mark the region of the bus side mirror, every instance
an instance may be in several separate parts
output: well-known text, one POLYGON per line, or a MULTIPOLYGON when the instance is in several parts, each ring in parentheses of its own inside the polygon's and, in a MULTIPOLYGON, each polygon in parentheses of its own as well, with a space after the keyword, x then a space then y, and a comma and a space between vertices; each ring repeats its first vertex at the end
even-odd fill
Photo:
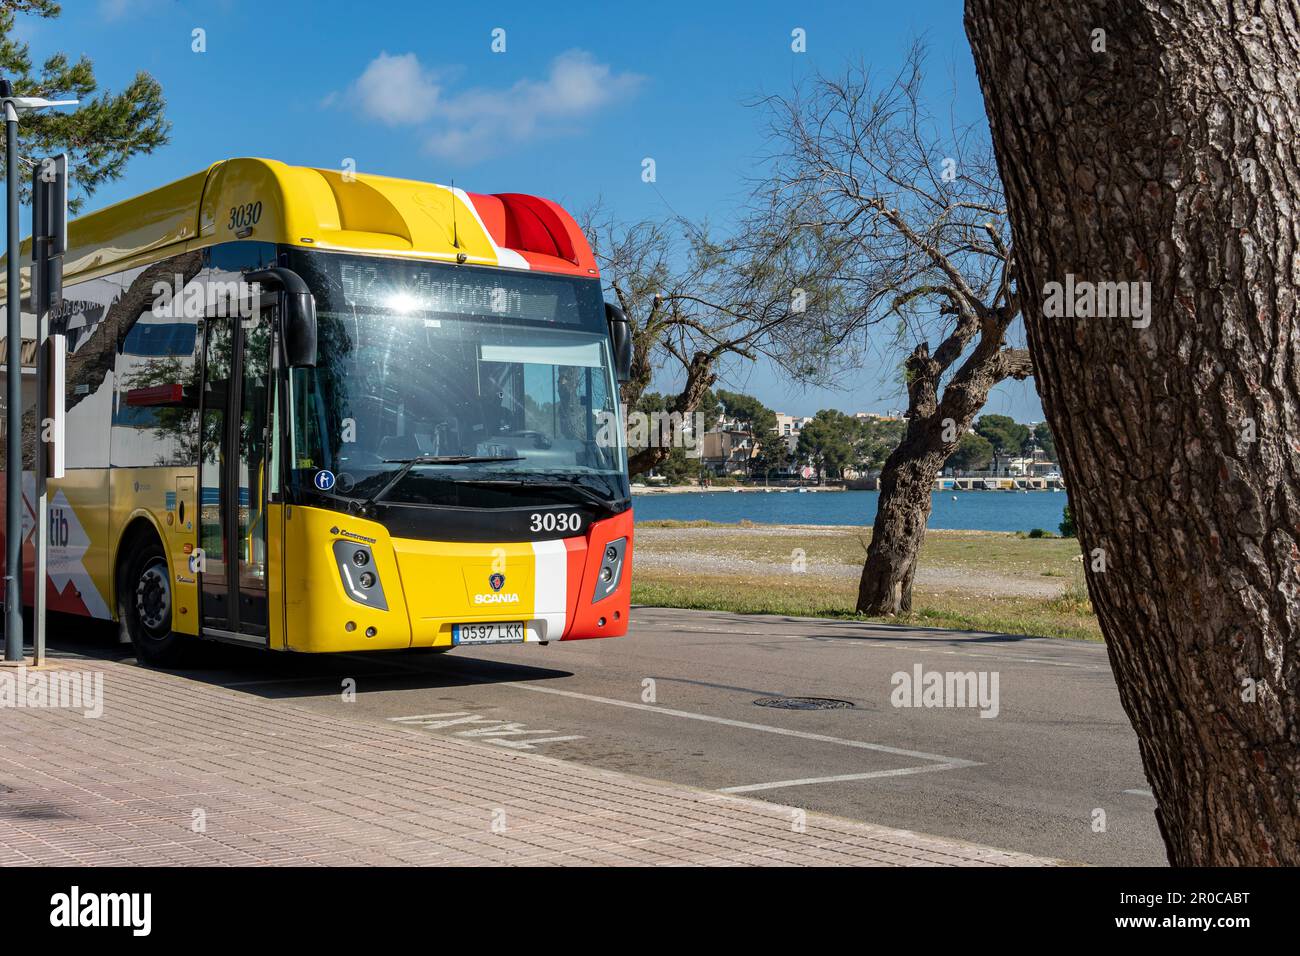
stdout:
POLYGON ((281 334, 286 362, 290 368, 315 367, 317 360, 317 321, 314 297, 301 277, 289 268, 273 267, 248 273, 244 277, 246 282, 263 286, 278 287, 282 293, 281 303, 283 307, 281 334))
POLYGON ((308 292, 287 292, 284 298, 284 317, 282 329, 286 361, 290 368, 313 367, 317 364, 317 351, 318 331, 314 297, 308 292))
POLYGON ((621 385, 630 381, 633 352, 633 346, 630 324, 623 310, 619 306, 606 302, 605 308, 614 360, 617 382, 621 385))

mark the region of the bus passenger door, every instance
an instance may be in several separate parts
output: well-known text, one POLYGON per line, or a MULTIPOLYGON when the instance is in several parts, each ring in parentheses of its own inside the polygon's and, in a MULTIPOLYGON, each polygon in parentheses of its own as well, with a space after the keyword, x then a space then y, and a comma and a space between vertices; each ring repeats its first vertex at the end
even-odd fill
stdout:
POLYGON ((201 618, 205 634, 265 647, 268 633, 267 587, 268 573, 267 480, 274 378, 271 363, 273 309, 261 309, 249 318, 215 317, 206 320, 205 357, 200 465, 200 546, 204 553, 204 568, 201 574, 201 618))

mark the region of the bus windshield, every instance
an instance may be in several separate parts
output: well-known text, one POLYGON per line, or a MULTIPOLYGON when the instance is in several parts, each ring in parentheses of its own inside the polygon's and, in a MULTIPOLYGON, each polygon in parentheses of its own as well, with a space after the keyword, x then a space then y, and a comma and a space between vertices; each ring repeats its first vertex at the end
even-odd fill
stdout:
POLYGON ((626 465, 602 298, 597 280, 307 252, 298 254, 295 267, 313 290, 318 304, 318 356, 316 368, 294 369, 290 377, 292 475, 296 487, 307 494, 397 503, 470 507, 573 501, 575 491, 589 500, 618 504, 628 497, 626 465))

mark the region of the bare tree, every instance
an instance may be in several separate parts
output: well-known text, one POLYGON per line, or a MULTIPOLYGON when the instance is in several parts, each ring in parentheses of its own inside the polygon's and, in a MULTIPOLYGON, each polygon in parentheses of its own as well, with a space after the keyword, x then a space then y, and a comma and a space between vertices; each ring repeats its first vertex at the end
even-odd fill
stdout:
MULTIPOLYGON (((584 225, 609 290, 630 321, 633 338, 632 378, 622 389, 623 404, 632 409, 657 375, 673 381, 676 391, 665 410, 678 421, 689 420, 727 361, 773 357, 785 340, 784 327, 825 320, 824 310, 833 306, 837 296, 827 285, 827 263, 815 255, 802 237, 787 235, 773 243, 755 242, 750 236, 714 240, 703 227, 685 221, 621 223, 598 207, 584 214, 584 225)), ((664 436, 628 457, 632 475, 645 473, 668 459, 675 436, 664 436)), ((815 350, 804 343, 803 354, 812 355, 815 350)))
MULTIPOLYGON (((910 609, 912 581, 929 514, 934 479, 998 381, 1031 375, 1028 351, 1008 346, 1008 335, 1020 311, 1015 292, 1015 259, 1010 245, 1000 182, 985 129, 936 120, 923 100, 924 47, 917 42, 893 80, 877 88, 863 67, 848 68, 841 77, 820 76, 790 96, 765 98, 774 149, 769 180, 759 187, 769 198, 760 215, 808 232, 834 261, 843 306, 806 315, 799 330, 804 342, 854 344, 894 323, 893 344, 903 348, 908 405, 906 433, 883 467, 874 530, 861 578, 857 607, 861 613, 888 614, 910 609)), ((810 365, 793 347, 785 355, 798 376, 810 365)))
POLYGON ((1297 270, 1296 128, 1300 123, 1300 55, 1296 4, 1209 0, 967 0, 966 22, 1007 192, 1020 264, 1028 338, 1089 568, 1088 582, 1124 706, 1136 731, 1170 861, 1180 865, 1300 865, 1300 376, 1300 274, 1297 270), (1074 291, 1060 315, 1053 301, 1068 284, 1074 291))

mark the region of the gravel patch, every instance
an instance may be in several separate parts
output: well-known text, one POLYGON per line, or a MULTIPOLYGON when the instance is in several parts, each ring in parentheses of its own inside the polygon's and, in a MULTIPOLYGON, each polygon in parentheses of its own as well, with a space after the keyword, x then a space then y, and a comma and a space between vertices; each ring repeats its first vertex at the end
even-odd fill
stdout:
MULTIPOLYGON (((789 534, 792 529, 806 536, 843 536, 847 530, 842 526, 755 526, 735 529, 703 528, 638 528, 636 532, 637 549, 634 560, 635 567, 688 574, 693 573, 773 578, 789 584, 807 576, 819 579, 846 582, 856 581, 861 573, 861 565, 821 559, 809 554, 805 560, 805 572, 795 573, 789 561, 757 560, 700 548, 700 539, 717 539, 719 535, 772 536, 789 534)), ((1031 578, 965 568, 923 565, 918 569, 916 587, 933 592, 957 591, 1002 597, 1057 598, 1065 592, 1068 581, 1055 577, 1031 578)), ((944 533, 978 536, 1001 533, 973 531, 944 533)))

